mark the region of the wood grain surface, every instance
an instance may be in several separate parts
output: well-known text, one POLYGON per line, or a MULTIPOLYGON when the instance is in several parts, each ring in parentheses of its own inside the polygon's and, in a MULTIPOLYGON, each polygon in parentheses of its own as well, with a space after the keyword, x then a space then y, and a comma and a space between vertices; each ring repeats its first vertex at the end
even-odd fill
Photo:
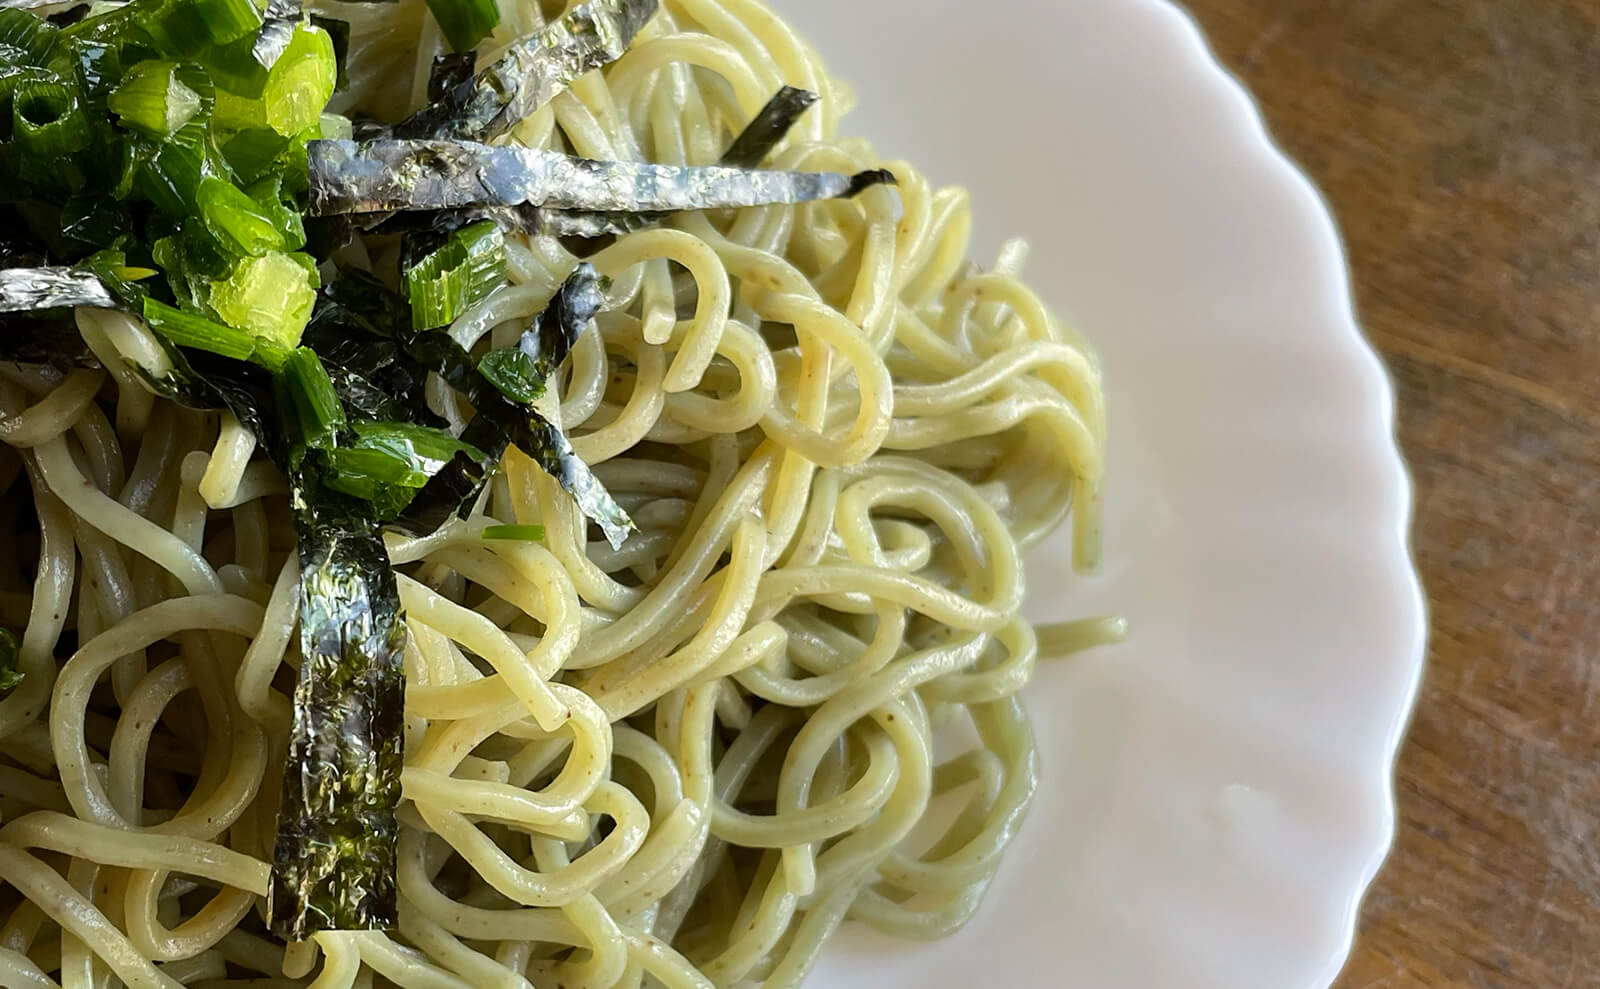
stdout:
POLYGON ((1417 484, 1416 551, 1432 606, 1432 640, 1421 700, 1398 766, 1399 829, 1394 852, 1369 895, 1341 989, 1456 986, 1560 988, 1600 985, 1600 307, 1600 0, 1191 0, 1189 5, 1222 59, 1258 97, 1271 130, 1327 194, 1346 238, 1362 322, 1393 370, 1398 386, 1401 440, 1417 484))

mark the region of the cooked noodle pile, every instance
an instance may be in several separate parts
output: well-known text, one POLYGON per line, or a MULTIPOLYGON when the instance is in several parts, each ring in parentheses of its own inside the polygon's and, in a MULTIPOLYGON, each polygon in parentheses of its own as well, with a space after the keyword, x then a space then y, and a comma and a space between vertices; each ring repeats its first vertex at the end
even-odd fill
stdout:
MULTIPOLYGON (((3 622, 23 635, 23 681, 0 701, 0 982, 13 986, 193 985, 550 987, 796 985, 844 919, 915 939, 951 933, 975 911, 1035 788, 1036 756, 1018 694, 1033 670, 1041 638, 1020 616, 1023 553, 1071 514, 1080 564, 1093 562, 1104 421, 1097 364, 1016 276, 1024 251, 1009 247, 990 274, 965 260, 971 220, 963 191, 932 188, 904 162, 887 162, 899 181, 848 200, 682 217, 617 239, 590 258, 615 283, 597 331, 582 335, 557 388, 561 425, 640 528, 619 551, 592 534, 567 494, 514 450, 475 516, 424 539, 387 536, 410 631, 398 931, 327 934, 285 947, 262 924, 297 655, 295 538, 282 480, 237 422, 152 398, 120 358, 150 344, 144 329, 120 313, 80 310, 78 325, 109 371, 0 365, 0 482, 5 492, 3 622), (955 790, 962 803, 935 837, 915 830, 933 799, 955 790), (482 540, 482 528, 497 523, 542 523, 543 543, 482 540), (971 740, 966 752, 936 763, 934 733, 971 740)), ((515 140, 601 158, 708 164, 781 83, 822 94, 769 167, 851 172, 880 164, 868 143, 834 137, 849 97, 803 42, 756 0, 671 0, 621 61, 587 77, 515 129, 515 140)), ((437 31, 420 1, 336 8, 354 24, 350 105, 392 119, 421 104, 437 31)), ((577 262, 559 241, 512 237, 511 282, 451 327, 467 347, 509 346, 577 262)), ((1111 622, 1052 627, 1045 652, 1060 652, 1115 632, 1111 622)), ((469 413, 438 381, 426 400, 457 424, 469 413)), ((504 38, 537 28, 538 8, 509 11, 504 38)))

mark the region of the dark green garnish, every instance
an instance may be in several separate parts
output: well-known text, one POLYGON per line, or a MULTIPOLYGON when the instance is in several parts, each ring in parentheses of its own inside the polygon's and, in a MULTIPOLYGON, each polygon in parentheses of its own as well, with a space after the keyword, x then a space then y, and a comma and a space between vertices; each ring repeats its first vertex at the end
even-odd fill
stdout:
POLYGON ((426 0, 429 9, 451 47, 457 52, 469 52, 498 25, 500 19, 498 7, 493 0, 426 0))
POLYGON ((517 346, 491 351, 479 361, 478 371, 507 398, 525 404, 534 402, 544 394, 547 382, 563 362, 578 337, 594 318, 602 306, 607 282, 589 263, 583 262, 568 277, 544 311, 535 317, 532 325, 519 339, 517 346))
POLYGON ((723 165, 744 168, 757 168, 790 131, 799 117, 820 99, 816 93, 784 85, 764 106, 734 141, 720 160, 723 165))
POLYGON ((442 245, 406 270, 404 283, 411 310, 413 328, 420 330, 446 326, 504 282, 506 267, 504 239, 499 227, 492 222, 484 221, 468 225, 450 234, 442 245))
POLYGON ((202 109, 202 97, 182 81, 177 62, 153 59, 135 65, 127 71, 119 85, 108 96, 107 105, 123 125, 161 139, 169 138, 197 115, 202 109))
POLYGON ((311 213, 318 215, 527 204, 558 209, 609 212, 673 211, 744 207, 852 196, 869 187, 894 181, 886 170, 870 170, 856 174, 762 171, 722 166, 670 166, 647 163, 595 161, 535 148, 447 141, 394 139, 365 142, 319 140, 308 144, 311 213))
POLYGON ((294 696, 287 769, 283 779, 269 900, 270 929, 288 940, 303 940, 319 930, 391 929, 397 922, 395 871, 404 695, 403 656, 407 635, 395 582, 371 504, 323 487, 312 469, 295 476, 290 494, 298 533, 301 586, 299 617, 302 664, 294 696))
POLYGON ((477 55, 475 50, 459 50, 455 52, 434 56, 426 90, 430 101, 439 100, 456 87, 471 80, 474 74, 477 55))
MULTIPOLYGON (((395 132, 401 137, 457 138, 484 140, 505 132, 567 88, 578 76, 617 60, 658 7, 658 0, 589 0, 549 23, 542 31, 511 46, 500 58, 470 79, 460 83, 396 127, 395 132)), ((454 45, 459 51, 472 45, 454 45)))
MULTIPOLYGON (((495 0, 426 0, 455 53, 438 59, 429 78, 430 105, 397 125, 327 113, 330 98, 344 80, 350 24, 306 13, 301 0, 131 0, 40 18, 21 0, 0 5, 0 360, 97 366, 74 325, 75 307, 116 308, 144 319, 166 358, 136 370, 152 391, 195 409, 231 411, 288 479, 299 547, 301 655, 269 895, 269 927, 296 941, 321 930, 388 928, 397 921, 395 867, 406 629, 381 533, 388 526, 424 535, 471 511, 513 445, 554 477, 615 547, 628 537, 633 523, 574 450, 561 428, 538 412, 572 347, 600 310, 607 284, 591 265, 580 263, 513 346, 471 354, 445 328, 506 283, 506 237, 621 234, 679 212, 847 196, 893 178, 879 170, 852 175, 756 170, 817 97, 786 86, 754 117, 715 168, 585 160, 551 151, 487 144, 588 72, 618 59, 658 7, 658 0, 588 0, 508 48, 479 72, 472 49, 500 24, 495 0), (398 233, 400 263, 376 274, 343 263, 342 244, 398 233), (429 376, 437 376, 473 410, 459 438, 424 400, 429 376)), ((0 629, 0 691, 16 686, 16 636, 0 629)), ((489 525, 484 540, 542 540, 540 525, 489 525)))

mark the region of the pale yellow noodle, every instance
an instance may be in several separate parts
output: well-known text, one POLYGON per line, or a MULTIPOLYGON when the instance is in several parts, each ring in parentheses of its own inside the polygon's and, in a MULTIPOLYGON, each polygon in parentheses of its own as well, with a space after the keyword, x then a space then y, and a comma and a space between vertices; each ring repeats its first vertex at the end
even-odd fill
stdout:
MULTIPOLYGON (((260 932, 296 672, 299 567, 284 478, 232 415, 199 414, 150 395, 139 372, 164 373, 168 357, 142 323, 118 312, 80 310, 76 322, 104 371, 0 366, 0 486, 33 504, 35 534, 0 528, 31 588, 6 588, 5 614, 19 614, 23 682, 0 698, 0 878, 24 897, 0 923, 0 984, 23 986, 377 987, 796 987, 847 918, 908 939, 948 935, 977 911, 1039 783, 1039 762, 1019 697, 1040 659, 1115 641, 1127 631, 1120 619, 1088 618, 1035 627, 1021 618, 1024 550, 1070 517, 1077 562, 1095 560, 1106 417, 1098 360, 1021 279, 1027 245, 1009 241, 987 273, 969 260, 969 199, 837 132, 851 93, 761 0, 668 0, 628 53, 518 124, 508 139, 600 157, 709 164, 781 83, 822 95, 766 163, 784 169, 891 169, 898 183, 844 201, 683 215, 615 239, 588 258, 613 280, 603 309, 540 404, 639 526, 621 549, 599 541, 568 495, 523 454, 511 450, 476 513, 425 536, 385 534, 410 632, 397 931, 327 933, 287 947, 260 932), (487 526, 542 524, 542 543, 485 540, 487 526), (934 734, 970 740, 938 762, 934 734), (931 806, 950 807, 913 845, 931 806)), ((351 22, 351 84, 335 103, 395 118, 418 104, 440 36, 421 0, 374 6, 326 0, 316 7, 351 22)), ((568 241, 511 235, 508 282, 449 327, 464 348, 510 347, 579 260, 568 241)), ((563 4, 517 0, 483 55, 558 14, 563 4)), ((459 429, 471 410, 437 378, 424 397, 459 429)), ((339 256, 358 265, 393 257, 393 246, 356 243, 339 256)))

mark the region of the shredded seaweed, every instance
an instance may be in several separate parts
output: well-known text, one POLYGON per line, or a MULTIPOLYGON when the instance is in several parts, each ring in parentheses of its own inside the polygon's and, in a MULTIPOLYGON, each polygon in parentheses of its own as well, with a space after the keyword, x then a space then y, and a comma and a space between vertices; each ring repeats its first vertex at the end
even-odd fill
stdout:
MULTIPOLYGON (((462 450, 428 479, 394 522, 415 533, 431 533, 451 518, 467 515, 509 446, 515 445, 561 483, 586 515, 600 525, 608 540, 619 547, 633 528, 631 520, 572 449, 561 430, 528 405, 508 398, 482 373, 473 357, 444 330, 413 330, 407 301, 369 273, 347 269, 322 289, 320 299, 306 332, 310 343, 338 334, 360 342, 351 349, 373 355, 359 373, 369 378, 380 373, 405 375, 416 382, 433 372, 470 402, 476 413, 459 440, 483 455, 475 457, 462 450)), ((553 337, 583 331, 597 310, 598 276, 576 275, 566 301, 552 304, 570 307, 566 317, 557 316, 540 348, 570 348, 570 341, 558 345, 553 337), (587 318, 577 321, 590 304, 587 318)), ((323 357, 338 389, 340 359, 323 357)))
POLYGON ((285 442, 277 414, 272 375, 261 366, 202 351, 178 347, 157 338, 165 350, 170 366, 158 375, 135 364, 133 368, 153 391, 184 406, 200 410, 227 410, 257 437, 263 449, 281 467, 286 465, 285 442))
POLYGON ((597 524, 612 547, 620 547, 634 528, 632 521, 577 454, 560 428, 530 407, 514 402, 488 383, 473 365, 470 356, 443 332, 423 333, 422 349, 436 361, 442 377, 467 393, 477 412, 460 439, 484 451, 487 456, 475 462, 459 456, 433 477, 399 521, 419 531, 434 531, 452 515, 463 516, 510 446, 515 446, 553 477, 572 497, 584 515, 597 524))
POLYGON ((296 27, 302 16, 302 0, 267 0, 263 24, 252 45, 251 56, 263 67, 270 70, 289 45, 296 27))
POLYGON ((403 656, 407 636, 396 584, 371 504, 327 489, 309 467, 293 479, 291 497, 298 537, 301 574, 299 619, 302 663, 295 691, 287 767, 283 782, 269 898, 270 927, 276 935, 298 942, 316 931, 388 929, 397 924, 396 853, 404 695, 403 656))
POLYGON ((0 313, 32 312, 43 309, 84 306, 98 308, 113 308, 118 303, 94 273, 74 268, 48 266, 44 267, 0 269, 0 313))
POLYGON ((310 211, 317 215, 526 204, 572 210, 611 212, 673 211, 756 206, 852 196, 870 186, 894 181, 886 170, 870 170, 855 174, 751 170, 721 166, 670 166, 647 163, 594 161, 536 148, 491 146, 469 142, 398 140, 354 141, 313 141, 308 145, 310 211))
POLYGON ((476 50, 461 51, 434 56, 427 84, 427 96, 430 101, 438 101, 458 87, 471 81, 474 74, 477 55, 476 50))
MULTIPOLYGON (((736 138, 719 161, 724 166, 750 169, 757 168, 783 139, 803 113, 818 100, 817 94, 784 85, 736 138)), ((539 211, 539 230, 549 235, 564 237, 593 238, 630 233, 660 222, 672 214, 667 211, 645 211, 629 212, 544 209, 539 211)))
POLYGON ((479 361, 478 371, 506 397, 525 404, 534 402, 545 393, 547 383, 564 361, 578 337, 591 323, 604 302, 604 293, 609 283, 590 263, 582 262, 569 276, 544 310, 535 316, 529 329, 522 334, 516 346, 491 351, 479 361))
POLYGON ((785 85, 775 94, 736 138, 720 160, 722 165, 744 168, 757 168, 786 136, 796 122, 820 98, 816 93, 785 85))
POLYGON ((98 367, 99 363, 78 333, 70 310, 49 310, 35 313, 0 313, 0 360, 17 363, 50 365, 63 369, 78 367, 98 367))
POLYGON ((500 58, 470 79, 460 82, 395 128, 401 137, 428 138, 450 137, 483 140, 502 134, 567 88, 576 77, 617 60, 658 7, 658 0, 591 0, 568 11, 533 36, 513 44, 500 58))

